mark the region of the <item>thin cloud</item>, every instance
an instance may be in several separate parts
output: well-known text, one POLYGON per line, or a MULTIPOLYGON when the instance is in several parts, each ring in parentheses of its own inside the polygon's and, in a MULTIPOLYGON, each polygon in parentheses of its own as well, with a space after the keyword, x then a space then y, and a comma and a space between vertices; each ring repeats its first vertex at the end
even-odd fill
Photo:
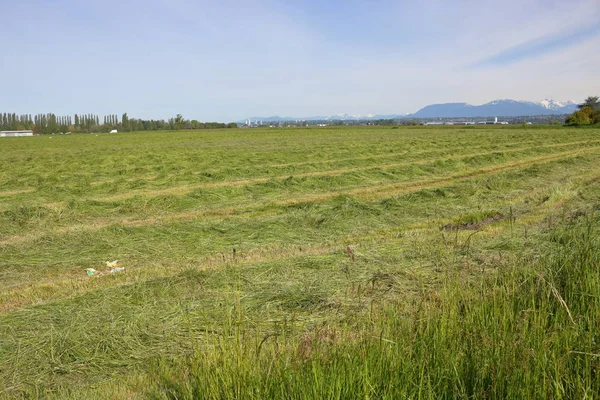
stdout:
POLYGON ((584 27, 571 32, 549 35, 511 47, 489 57, 470 65, 470 67, 475 68, 501 66, 507 66, 518 62, 547 54, 573 46, 600 34, 600 23, 595 25, 584 27))
POLYGON ((70 0, 25 0, 8 2, 2 10, 7 31, 18 31, 23 14, 37 21, 34 27, 17 35, 0 35, 0 43, 4 50, 0 58, 0 73, 4 79, 0 104, 1 112, 31 113, 35 112, 121 114, 144 118, 168 118, 179 113, 190 119, 230 122, 258 115, 283 115, 300 116, 346 114, 399 114, 412 112, 430 103, 455 102, 479 104, 498 98, 576 100, 600 93, 597 76, 600 10, 599 0, 510 0, 498 9, 496 0, 427 0, 420 2, 333 0, 324 4, 316 0, 279 1, 273 0, 70 0), (45 65, 57 65, 61 68, 39 68, 41 59, 45 65), (65 62, 65 48, 73 53, 65 62))

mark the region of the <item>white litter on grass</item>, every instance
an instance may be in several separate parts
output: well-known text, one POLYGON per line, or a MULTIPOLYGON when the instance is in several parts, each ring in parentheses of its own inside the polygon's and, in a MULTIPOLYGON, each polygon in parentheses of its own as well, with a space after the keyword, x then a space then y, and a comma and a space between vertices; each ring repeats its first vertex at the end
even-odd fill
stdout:
POLYGON ((119 260, 116 260, 112 261, 106 261, 106 265, 110 270, 107 272, 111 274, 121 272, 125 271, 125 267, 120 266, 119 264, 119 260))
POLYGON ((118 264, 120 260, 116 260, 112 261, 106 261, 105 263, 109 270, 104 272, 98 271, 92 268, 87 268, 86 271, 88 276, 98 275, 111 274, 125 271, 125 267, 118 264))

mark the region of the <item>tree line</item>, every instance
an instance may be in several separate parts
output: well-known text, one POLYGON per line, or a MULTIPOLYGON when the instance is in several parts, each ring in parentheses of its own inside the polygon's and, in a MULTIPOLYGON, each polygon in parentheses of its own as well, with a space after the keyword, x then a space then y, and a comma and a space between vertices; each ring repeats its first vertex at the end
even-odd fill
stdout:
POLYGON ((94 114, 76 114, 72 116, 58 116, 52 113, 34 115, 30 114, 0 113, 0 130, 4 131, 19 130, 31 130, 37 134, 65 133, 69 132, 78 133, 94 133, 109 132, 113 130, 124 131, 144 131, 169 130, 238 128, 236 123, 201 122, 196 120, 187 120, 180 114, 167 120, 149 120, 129 118, 126 112, 120 118, 116 115, 108 115, 104 116, 101 123, 99 116, 94 114))
POLYGON ((587 125, 600 124, 600 98, 597 96, 589 96, 582 104, 578 105, 578 110, 569 116, 566 121, 566 124, 576 126, 587 125))

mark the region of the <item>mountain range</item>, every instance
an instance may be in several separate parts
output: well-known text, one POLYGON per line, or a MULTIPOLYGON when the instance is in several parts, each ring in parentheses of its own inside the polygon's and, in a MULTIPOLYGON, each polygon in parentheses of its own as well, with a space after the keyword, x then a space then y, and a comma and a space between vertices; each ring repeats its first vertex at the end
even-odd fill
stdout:
POLYGON ((250 121, 273 122, 298 121, 319 121, 342 120, 367 120, 390 119, 419 118, 442 118, 497 117, 508 117, 569 114, 577 110, 577 105, 574 101, 559 102, 548 98, 540 102, 522 101, 504 99, 502 100, 495 100, 482 105, 471 105, 467 103, 449 103, 428 105, 413 114, 399 114, 381 115, 377 114, 357 115, 340 114, 331 116, 319 116, 298 118, 274 116, 270 117, 255 117, 249 118, 250 121))
POLYGON ((575 111, 577 107, 576 103, 572 101, 564 102, 559 102, 548 99, 538 102, 507 100, 497 100, 481 105, 472 105, 465 103, 452 103, 428 105, 411 116, 418 118, 434 118, 443 117, 447 118, 458 117, 510 117, 559 114, 569 114, 575 111))

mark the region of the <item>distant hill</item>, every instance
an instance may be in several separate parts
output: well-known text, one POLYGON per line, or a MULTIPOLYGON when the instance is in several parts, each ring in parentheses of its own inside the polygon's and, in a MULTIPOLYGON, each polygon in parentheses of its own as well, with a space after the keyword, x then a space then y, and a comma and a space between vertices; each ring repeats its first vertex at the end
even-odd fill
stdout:
MULTIPOLYGON (((296 117, 283 117, 277 116, 248 118, 254 123, 260 122, 265 123, 271 122, 304 121, 365 120, 416 118, 441 118, 496 117, 509 117, 570 114, 577 109, 576 103, 572 101, 563 102, 547 99, 540 102, 506 100, 495 100, 482 105, 471 105, 467 103, 449 103, 428 105, 413 114, 363 115, 355 115, 341 114, 330 116, 296 117)), ((239 121, 244 124, 247 120, 239 121)))
POLYGON ((576 104, 571 101, 563 103, 557 102, 553 100, 545 100, 541 102, 535 102, 508 100, 496 100, 482 105, 472 105, 465 103, 452 103, 428 105, 415 113, 412 116, 416 118, 442 118, 465 117, 489 117, 493 116, 502 117, 513 117, 522 116, 545 115, 568 114, 576 111, 576 104))

